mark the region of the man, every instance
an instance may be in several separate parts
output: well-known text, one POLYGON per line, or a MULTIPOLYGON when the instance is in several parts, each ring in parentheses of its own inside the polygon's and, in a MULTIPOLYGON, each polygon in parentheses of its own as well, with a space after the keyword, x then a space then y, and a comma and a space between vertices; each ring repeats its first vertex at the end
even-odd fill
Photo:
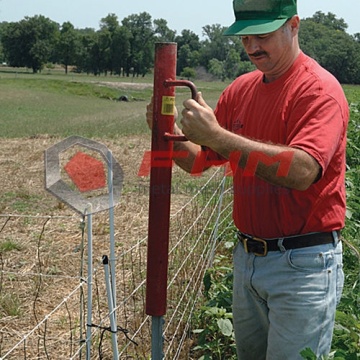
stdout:
MULTIPOLYGON (((198 152, 206 150, 207 161, 230 161, 233 170, 234 192, 233 218, 238 231, 239 242, 234 251, 234 274, 233 317, 238 358, 242 360, 288 360, 301 359, 300 352, 310 347, 318 357, 328 354, 331 344, 336 306, 340 299, 343 284, 342 261, 342 248, 338 232, 344 227, 345 209, 345 155, 348 106, 341 87, 336 79, 300 50, 298 36, 300 23, 295 0, 234 0, 235 21, 224 34, 241 36, 244 48, 257 70, 239 77, 222 93, 214 113, 199 93, 197 101, 191 99, 184 101, 181 123, 182 130, 175 126, 175 132, 186 136, 190 141, 174 143, 174 150, 188 151, 189 157, 175 160, 184 170, 191 172, 198 152), (249 171, 249 164, 253 164, 254 157, 259 159, 253 171, 249 171)), ((148 104, 147 121, 151 127, 152 106, 148 104)))

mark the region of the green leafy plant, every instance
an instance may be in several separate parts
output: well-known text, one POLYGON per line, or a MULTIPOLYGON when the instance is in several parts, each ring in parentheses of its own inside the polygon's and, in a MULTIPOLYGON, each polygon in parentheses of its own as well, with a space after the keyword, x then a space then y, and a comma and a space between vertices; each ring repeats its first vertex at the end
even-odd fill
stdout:
POLYGON ((343 232, 344 242, 344 260, 345 284, 341 301, 338 307, 336 318, 333 341, 334 359, 360 359, 360 287, 359 283, 360 265, 360 243, 359 239, 360 231, 360 140, 360 102, 359 104, 360 91, 359 87, 348 86, 344 88, 350 105, 350 119, 348 129, 346 188, 347 192, 347 211, 346 226, 343 232))
POLYGON ((195 323, 196 329, 192 331, 195 335, 195 341, 196 345, 193 349, 194 355, 198 360, 207 360, 236 359, 236 352, 232 319, 232 286, 233 276, 232 267, 227 265, 231 257, 232 241, 224 242, 226 255, 218 255, 214 261, 214 266, 206 271, 204 278, 204 299, 205 305, 201 307, 196 316, 195 323))
POLYGON ((299 354, 304 358, 302 359, 311 360, 356 360, 358 359, 357 355, 353 355, 349 354, 346 353, 341 350, 334 351, 329 354, 329 356, 321 356, 319 359, 316 355, 310 348, 306 348, 299 354))
POLYGON ((334 359, 360 359, 360 299, 359 272, 360 262, 358 247, 355 240, 353 238, 351 241, 345 240, 344 261, 345 284, 341 301, 336 314, 336 321, 334 331, 332 347, 335 352, 334 359), (342 358, 340 354, 345 354, 342 358))

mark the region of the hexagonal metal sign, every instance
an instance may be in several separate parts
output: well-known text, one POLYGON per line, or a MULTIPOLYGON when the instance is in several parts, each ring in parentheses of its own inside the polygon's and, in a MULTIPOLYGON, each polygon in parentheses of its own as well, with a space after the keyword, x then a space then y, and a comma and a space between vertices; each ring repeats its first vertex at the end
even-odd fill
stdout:
POLYGON ((77 136, 71 136, 45 150, 45 189, 76 211, 82 214, 87 214, 94 213, 109 209, 115 206, 119 203, 123 180, 123 172, 121 167, 115 159, 109 149, 104 145, 96 141, 77 136), (80 148, 87 149, 101 155, 99 159, 82 151, 77 151, 63 167, 60 160, 61 155, 70 149, 75 148, 80 148), (101 189, 106 193, 98 194, 91 194, 93 191, 101 189), (64 178, 64 171, 69 178, 66 182, 64 178))

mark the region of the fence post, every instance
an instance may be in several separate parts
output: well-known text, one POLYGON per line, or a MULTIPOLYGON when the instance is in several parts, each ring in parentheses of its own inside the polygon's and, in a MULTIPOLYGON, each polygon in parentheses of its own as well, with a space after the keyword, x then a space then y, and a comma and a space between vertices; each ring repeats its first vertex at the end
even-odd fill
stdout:
POLYGON ((90 360, 91 356, 91 339, 92 333, 91 335, 92 317, 92 294, 93 272, 93 254, 92 231, 92 207, 90 203, 87 209, 87 236, 88 240, 87 255, 88 259, 87 280, 87 312, 86 335, 86 359, 90 360))
POLYGON ((105 280, 107 295, 108 300, 109 314, 111 329, 112 344, 113 358, 115 360, 117 360, 119 355, 118 355, 117 332, 117 327, 115 313, 115 309, 113 301, 113 293, 110 276, 109 269, 109 260, 108 258, 105 254, 102 259, 104 267, 105 276, 105 280))

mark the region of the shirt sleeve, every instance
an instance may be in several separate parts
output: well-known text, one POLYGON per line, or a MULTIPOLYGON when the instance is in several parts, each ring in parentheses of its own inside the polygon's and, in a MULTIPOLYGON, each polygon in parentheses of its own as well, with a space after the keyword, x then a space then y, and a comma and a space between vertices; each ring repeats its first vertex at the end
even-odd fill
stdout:
POLYGON ((316 159, 322 169, 322 173, 325 172, 334 154, 342 142, 343 137, 345 133, 344 131, 345 123, 341 105, 336 99, 326 94, 321 95, 310 95, 305 97, 301 97, 296 103, 288 117, 287 126, 287 146, 295 147, 303 150, 316 159))

